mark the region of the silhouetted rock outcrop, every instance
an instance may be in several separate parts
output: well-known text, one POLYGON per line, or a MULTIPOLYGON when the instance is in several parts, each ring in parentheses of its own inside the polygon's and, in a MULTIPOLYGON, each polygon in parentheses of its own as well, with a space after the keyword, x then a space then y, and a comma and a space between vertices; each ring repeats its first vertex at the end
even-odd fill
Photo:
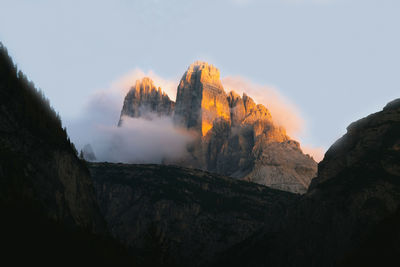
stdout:
POLYGON ((214 121, 217 119, 222 119, 230 121, 230 112, 226 94, 221 83, 219 70, 212 65, 198 61, 191 65, 190 66, 183 76, 178 87, 176 101, 176 107, 174 117, 179 124, 196 131, 201 135, 204 136, 212 129, 214 121))
POLYGON ((400 218, 400 100, 398 99, 389 104, 381 111, 351 124, 347 129, 347 133, 328 149, 323 161, 319 164, 318 175, 313 181, 309 189, 289 211, 288 215, 278 231, 272 232, 267 228, 257 234, 255 238, 250 239, 233 249, 226 254, 225 263, 234 266, 296 266, 397 266, 400 262, 398 255, 400 248, 400 231, 398 225, 400 218))
POLYGON ((0 242, 2 249, 0 253, 0 261, 4 264, 22 265, 22 263, 52 265, 64 264, 73 265, 77 264, 126 263, 127 258, 123 247, 109 238, 105 222, 99 210, 90 175, 84 163, 79 160, 75 149, 62 126, 61 121, 42 94, 36 91, 32 82, 28 81, 24 74, 16 69, 8 55, 6 50, 0 43, 0 208, 1 212, 0 229, 0 242))
POLYGON ((105 231, 105 225, 100 214, 97 209, 96 199, 92 187, 92 182, 86 167, 81 163, 76 154, 76 150, 70 142, 60 120, 44 98, 33 86, 22 73, 16 71, 4 48, 1 48, 0 90, 0 141, 2 158, 1 163, 1 179, 4 184, 0 189, 2 200, 9 201, 28 199, 37 204, 48 217, 58 221, 67 223, 72 226, 77 226, 90 229, 99 232, 105 231), (15 186, 15 190, 9 190, 15 186))

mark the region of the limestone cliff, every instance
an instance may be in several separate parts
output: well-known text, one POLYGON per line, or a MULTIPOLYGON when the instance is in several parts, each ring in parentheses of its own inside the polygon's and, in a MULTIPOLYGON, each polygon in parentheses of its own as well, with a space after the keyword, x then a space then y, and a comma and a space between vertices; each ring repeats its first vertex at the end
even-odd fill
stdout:
POLYGON ((161 89, 156 90, 152 81, 148 78, 138 81, 125 98, 121 116, 140 117, 146 117, 146 112, 152 112, 161 115, 172 115, 176 124, 193 132, 198 137, 188 147, 189 156, 181 159, 177 162, 169 162, 183 166, 202 169, 266 185, 271 187, 303 194, 314 176, 315 178, 317 165, 313 159, 303 154, 298 143, 288 137, 284 128, 276 125, 268 109, 261 104, 256 104, 253 99, 245 94, 241 96, 232 91, 227 94, 224 89, 220 80, 220 73, 217 68, 205 62, 198 61, 189 66, 181 79, 177 90, 176 103, 171 102, 167 95, 161 94, 161 89))
POLYGON ((179 84, 177 92, 175 114, 175 120, 180 124, 190 129, 194 129, 204 136, 212 129, 214 120, 218 118, 230 121, 230 112, 226 94, 221 83, 219 70, 213 66, 205 62, 197 61, 189 67, 183 76, 179 84))
POLYGON ((137 80, 135 85, 130 89, 126 96, 124 100, 123 106, 120 117, 119 126, 123 123, 123 116, 134 117, 132 118, 141 117, 146 117, 150 114, 156 114, 159 116, 171 116, 174 109, 174 102, 170 100, 170 99, 166 93, 162 91, 160 87, 156 87, 151 79, 146 77, 141 80, 137 80))
POLYGON ((310 157, 302 153, 299 143, 287 136, 285 129, 276 125, 268 109, 261 104, 256 104, 253 99, 244 93, 242 97, 232 91, 226 94, 221 84, 219 70, 213 66, 203 62, 194 62, 183 75, 178 88, 175 115, 175 120, 182 125, 190 129, 195 129, 201 137, 189 147, 190 157, 182 160, 181 164, 239 178, 269 186, 275 188, 300 193, 305 193, 311 180, 316 174, 317 163, 310 157))

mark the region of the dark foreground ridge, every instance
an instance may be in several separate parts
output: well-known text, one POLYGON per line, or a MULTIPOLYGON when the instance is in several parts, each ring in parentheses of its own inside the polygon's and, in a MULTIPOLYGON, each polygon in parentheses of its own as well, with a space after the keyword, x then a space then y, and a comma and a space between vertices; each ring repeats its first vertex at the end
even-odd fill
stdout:
POLYGON ((205 266, 221 252, 238 243, 248 238, 263 226, 268 225, 268 229, 272 231, 281 224, 281 218, 285 217, 288 209, 300 196, 287 192, 276 190, 260 185, 192 169, 173 166, 99 163, 91 163, 89 167, 94 183, 101 210, 109 226, 114 237, 130 247, 133 253, 145 263, 157 266, 205 266))
POLYGON ((90 175, 85 165, 77 158, 75 149, 68 137, 57 114, 52 110, 44 96, 36 90, 32 82, 28 81, 24 74, 16 69, 6 50, 0 43, 0 209, 1 213, 0 228, 0 242, 2 249, 0 253, 0 262, 7 262, 17 265, 25 262, 31 264, 37 263, 59 265, 59 264, 118 263, 129 262, 125 249, 109 236, 106 224, 99 210, 90 175))
POLYGON ((400 252, 400 113, 400 98, 388 104, 381 112, 373 114, 350 125, 346 134, 335 143, 327 152, 323 161, 319 164, 318 177, 314 179, 308 191, 291 210, 278 232, 273 233, 267 228, 259 232, 255 238, 249 239, 227 252, 221 263, 237 266, 313 266, 398 266, 400 262, 398 256, 400 252))

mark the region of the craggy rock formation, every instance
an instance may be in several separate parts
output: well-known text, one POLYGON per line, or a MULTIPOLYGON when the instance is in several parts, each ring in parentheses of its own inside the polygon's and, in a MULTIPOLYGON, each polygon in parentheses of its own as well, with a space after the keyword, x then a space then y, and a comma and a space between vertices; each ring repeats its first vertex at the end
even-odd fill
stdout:
POLYGON ((316 174, 316 164, 314 160, 301 151, 299 143, 291 139, 287 136, 284 128, 276 126, 269 111, 261 104, 256 105, 252 99, 245 94, 241 97, 231 91, 228 98, 232 117, 231 128, 226 131, 227 135, 220 138, 217 133, 211 138, 210 147, 215 144, 215 140, 219 139, 219 143, 222 153, 216 152, 209 160, 209 170, 213 170, 210 165, 217 159, 217 162, 215 171, 227 174, 234 177, 242 177, 246 180, 269 186, 273 188, 299 193, 305 193, 311 180, 316 174))
POLYGON ((138 117, 147 117, 151 119, 150 114, 156 114, 159 116, 171 116, 174 109, 174 102, 170 100, 167 94, 162 91, 160 87, 156 88, 156 87, 151 79, 146 77, 141 80, 136 81, 136 84, 130 90, 125 97, 123 107, 121 113, 120 120, 118 124, 120 126, 123 120, 123 116, 127 116, 135 118, 138 117))
POLYGON ((197 61, 189 67, 183 76, 178 87, 176 100, 175 119, 179 124, 191 129, 198 131, 203 137, 210 131, 213 126, 214 120, 219 119, 230 121, 230 112, 226 94, 221 83, 219 70, 212 65, 210 65, 204 62, 197 61))
POLYGON ((132 253, 136 253, 144 264, 152 266, 205 266, 221 252, 247 238, 266 224, 271 231, 280 225, 281 219, 285 217, 288 208, 300 197, 291 193, 270 189, 264 186, 212 174, 198 170, 188 169, 180 167, 160 165, 139 165, 96 163, 90 163, 89 168, 93 178, 101 210, 110 226, 112 233, 115 237, 131 247, 132 253))
POLYGON ((77 157, 75 148, 70 142, 58 116, 50 107, 48 102, 27 79, 24 74, 16 69, 8 55, 6 50, 0 43, 0 208, 1 212, 0 229, 0 243, 2 248, 0 261, 11 262, 16 266, 26 261, 30 264, 40 263, 65 264, 111 262, 107 260, 119 262, 125 255, 116 254, 118 247, 104 240, 107 233, 106 224, 99 210, 90 175, 85 165, 77 157))
POLYGON ((260 104, 256 104, 252 99, 245 94, 241 97, 232 91, 227 95, 221 85, 219 70, 213 66, 203 62, 197 62, 192 64, 182 78, 178 88, 176 106, 174 118, 181 125, 198 132, 200 137, 189 147, 189 157, 182 160, 179 164, 243 179, 279 189, 299 193, 305 193, 311 180, 316 174, 317 163, 307 155, 303 154, 298 143, 290 139, 283 128, 276 126, 270 113, 266 107, 260 104))
MULTIPOLYGON (((385 106, 382 111, 368 116, 349 125, 347 129, 347 134, 337 141, 326 153, 325 160, 320 163, 318 174, 318 178, 313 180, 313 188, 324 182, 326 182, 336 176, 347 168, 361 162, 365 166, 371 161, 378 159, 380 160, 379 167, 382 167, 386 173, 399 176, 400 174, 399 164, 400 162, 396 161, 400 148, 400 99, 396 99, 385 106)), ((375 161, 373 167, 377 167, 375 161)))
POLYGON ((255 163, 249 174, 246 175, 244 179, 257 183, 267 185, 273 188, 298 193, 305 193, 310 183, 310 177, 316 176, 315 175, 314 161, 309 157, 304 155, 300 148, 299 143, 293 140, 289 140, 281 142, 260 143, 253 148, 253 154, 256 159, 255 163))
POLYGON ((226 253, 225 263, 234 266, 301 266, 397 266, 400 262, 398 256, 400 246, 400 98, 389 104, 381 111, 351 124, 347 129, 347 133, 328 150, 323 161, 319 164, 318 177, 314 179, 308 191, 290 210, 279 230, 275 232, 265 229, 250 239, 226 253))
MULTIPOLYGON (((250 97, 245 94, 241 97, 232 91, 226 94, 220 80, 220 73, 217 68, 205 62, 197 62, 191 65, 184 74, 178 87, 174 115, 174 120, 178 126, 186 128, 198 136, 188 147, 188 156, 176 162, 166 161, 182 166, 201 169, 266 185, 270 187, 297 193, 305 193, 311 180, 316 174, 317 164, 311 157, 303 154, 298 143, 287 136, 285 129, 274 124, 272 116, 266 107, 260 104, 256 104, 250 97)), ((171 114, 173 104, 167 104, 168 112, 165 112, 165 105, 159 105, 160 101, 150 101, 144 102, 141 98, 150 99, 146 97, 140 97, 137 88, 147 88, 148 79, 137 83, 130 93, 126 96, 121 114, 132 117, 143 116, 140 111, 143 106, 151 106, 145 110, 155 111, 161 114, 171 114)), ((150 88, 155 88, 152 82, 150 88)), ((172 103, 167 96, 167 102, 172 103)))

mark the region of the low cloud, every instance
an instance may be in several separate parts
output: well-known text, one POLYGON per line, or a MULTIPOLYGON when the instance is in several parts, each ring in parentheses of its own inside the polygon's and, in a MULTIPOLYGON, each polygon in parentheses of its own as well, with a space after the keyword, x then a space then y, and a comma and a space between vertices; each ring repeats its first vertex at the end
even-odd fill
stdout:
POLYGON ((111 84, 109 88, 98 92, 92 95, 88 101, 86 106, 78 118, 67 120, 66 123, 69 135, 79 150, 83 148, 85 144, 91 144, 98 161, 120 162, 131 163, 160 163, 165 159, 178 159, 186 154, 186 146, 192 139, 190 132, 175 127, 171 117, 159 117, 156 115, 150 115, 151 120, 140 118, 129 118, 125 117, 122 127, 117 127, 125 95, 137 79, 147 76, 152 78, 156 86, 160 86, 165 91, 177 90, 174 82, 161 78, 152 72, 146 73, 138 69, 136 69, 111 84))
POLYGON ((94 148, 96 156, 100 161, 138 163, 162 163, 164 159, 172 160, 176 160, 182 157, 186 154, 186 144, 192 140, 192 136, 184 130, 175 127, 171 117, 159 117, 155 114, 152 120, 148 120, 140 118, 124 118, 122 127, 99 125, 95 130, 96 134, 91 143, 94 148))
MULTIPOLYGON (((176 128, 171 117, 162 117, 152 116, 151 120, 140 118, 124 118, 123 127, 117 127, 124 98, 131 87, 137 80, 147 76, 153 79, 155 86, 160 87, 168 94, 171 99, 175 100, 179 79, 173 80, 165 79, 157 75, 153 71, 145 72, 139 69, 135 69, 110 84, 109 88, 98 92, 92 95, 78 118, 66 121, 66 125, 71 138, 79 150, 86 144, 91 144, 98 160, 102 161, 136 163, 160 163, 165 159, 177 159, 185 156, 187 144, 193 139, 191 133, 186 130, 176 128)), ((233 90, 240 94, 244 92, 251 97, 258 103, 265 105, 271 112, 274 122, 279 125, 285 127, 289 135, 297 139, 304 132, 305 124, 297 108, 274 88, 270 86, 256 84, 242 77, 236 76, 229 76, 221 79, 226 92, 233 90)), ((323 158, 324 149, 310 146, 302 145, 303 151, 312 156, 317 162, 323 158)))

